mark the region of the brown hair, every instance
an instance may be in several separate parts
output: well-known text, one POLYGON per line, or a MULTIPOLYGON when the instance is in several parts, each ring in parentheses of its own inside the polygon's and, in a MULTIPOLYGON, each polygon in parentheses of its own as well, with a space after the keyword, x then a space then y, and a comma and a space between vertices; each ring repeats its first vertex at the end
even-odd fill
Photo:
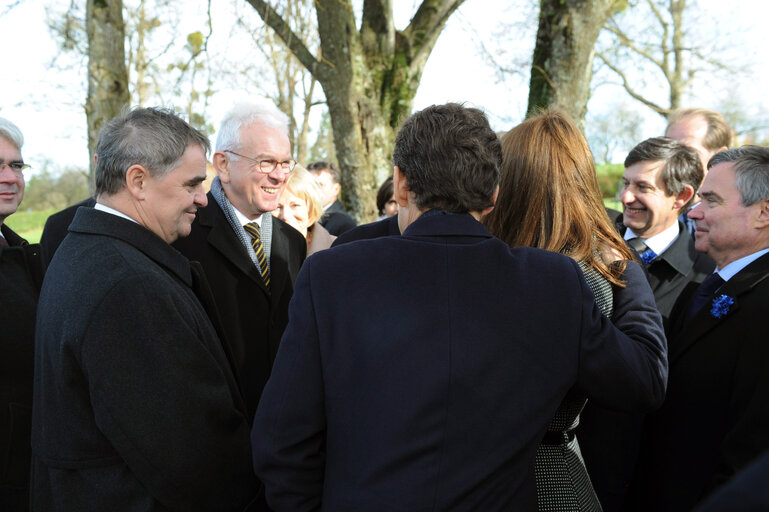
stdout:
POLYGON ((607 247, 614 249, 626 259, 633 260, 632 254, 608 218, 600 192, 592 154, 584 137, 567 114, 559 110, 548 109, 528 119, 502 136, 503 163, 499 194, 494 210, 483 220, 490 232, 511 246, 530 246, 566 254, 574 260, 582 261, 616 285, 622 286, 621 275, 626 265, 607 265, 600 256, 601 249, 607 247))

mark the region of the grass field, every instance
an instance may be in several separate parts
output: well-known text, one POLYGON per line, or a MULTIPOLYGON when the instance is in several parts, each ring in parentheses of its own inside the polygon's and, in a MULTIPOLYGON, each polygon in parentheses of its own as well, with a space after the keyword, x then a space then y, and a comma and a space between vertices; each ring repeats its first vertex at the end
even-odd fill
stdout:
MULTIPOLYGON (((14 214, 8 217, 5 222, 9 227, 25 239, 30 243, 37 243, 40 239, 46 219, 57 210, 45 210, 43 211, 18 211, 14 214)), ((615 210, 622 211, 622 204, 614 198, 608 197, 604 197, 604 204, 607 208, 611 208, 615 210)), ((608 184, 612 183, 616 183, 616 170, 612 169, 614 176, 604 178, 604 183, 608 184)), ((599 181, 602 176, 601 169, 599 165, 599 181)))
POLYGON ((35 243, 39 242, 46 219, 57 210, 45 210, 43 211, 18 211, 5 220, 5 224, 25 239, 30 243, 35 243))

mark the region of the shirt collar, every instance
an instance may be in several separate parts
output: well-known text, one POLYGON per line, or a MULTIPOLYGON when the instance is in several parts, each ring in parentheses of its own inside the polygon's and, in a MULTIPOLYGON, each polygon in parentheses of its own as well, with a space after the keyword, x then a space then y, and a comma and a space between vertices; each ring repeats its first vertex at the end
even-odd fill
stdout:
POLYGON ((763 255, 769 252, 769 248, 765 248, 765 249, 758 251, 727 264, 723 269, 716 269, 716 271, 724 281, 727 281, 751 263, 763 255))
POLYGON ((98 202, 96 202, 94 206, 95 209, 126 219, 138 224, 136 220, 121 212, 115 209, 98 202))
MULTIPOLYGON (((655 254, 660 255, 675 241, 679 234, 680 230, 678 222, 676 222, 668 228, 654 236, 644 239, 642 238, 644 242, 655 254)), ((628 240, 639 237, 629 228, 625 230, 624 239, 628 240)))
MULTIPOLYGON (((255 220, 251 220, 239 210, 233 206, 233 210, 238 221, 242 226, 244 226, 253 222, 256 222, 261 229, 262 223, 262 215, 258 216, 255 220)), ((269 212, 265 214, 270 214, 269 212)))

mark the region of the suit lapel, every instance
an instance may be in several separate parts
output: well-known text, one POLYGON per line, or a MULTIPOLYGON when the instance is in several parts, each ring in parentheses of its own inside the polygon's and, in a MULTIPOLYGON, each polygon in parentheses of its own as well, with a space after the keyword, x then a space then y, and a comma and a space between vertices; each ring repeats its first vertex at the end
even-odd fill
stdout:
POLYGON ((207 241, 247 276, 258 284, 263 291, 267 293, 262 277, 230 225, 216 200, 209 193, 209 206, 198 211, 198 220, 201 225, 209 228, 207 241))
POLYGON ((277 219, 273 217, 270 262, 272 300, 274 304, 278 304, 285 287, 285 283, 289 276, 289 269, 287 260, 289 251, 288 240, 283 231, 285 226, 277 219))
MULTIPOLYGON (((712 302, 707 304, 699 311, 694 316, 688 325, 686 325, 675 339, 676 342, 669 347, 669 359, 671 363, 679 357, 701 338, 722 323, 727 321, 739 311, 741 298, 760 282, 769 277, 769 254, 766 254, 750 264, 734 276, 717 292, 716 296, 726 295, 734 299, 734 302, 720 319, 711 314, 712 302)), ((686 307, 680 311, 685 314, 686 307)))

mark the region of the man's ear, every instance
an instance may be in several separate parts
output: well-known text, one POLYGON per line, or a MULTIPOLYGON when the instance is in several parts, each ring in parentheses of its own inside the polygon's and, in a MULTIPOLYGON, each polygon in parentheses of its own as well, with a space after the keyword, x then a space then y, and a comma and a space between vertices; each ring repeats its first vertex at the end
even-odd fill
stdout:
POLYGON ((137 164, 130 166, 126 173, 126 188, 136 200, 144 200, 146 197, 146 190, 147 182, 150 178, 149 171, 142 166, 137 164))
POLYGON ((769 227, 769 199, 765 199, 760 201, 760 209, 756 218, 756 227, 760 229, 764 229, 769 227))
POLYGON ((677 195, 673 206, 675 210, 679 210, 684 207, 695 194, 694 188, 690 185, 685 185, 681 192, 677 195))
POLYGON ((394 197, 400 207, 407 207, 408 203, 409 191, 407 182, 403 174, 397 165, 394 166, 393 179, 394 197))
POLYGON ((494 191, 493 196, 492 194, 491 201, 495 204, 484 209, 481 213, 481 218, 487 215, 494 209, 494 205, 496 204, 499 192, 499 186, 497 186, 494 191))
POLYGON ((230 176, 228 168, 227 169, 228 158, 223 151, 218 151, 213 154, 212 160, 212 164, 217 173, 220 178, 220 181, 224 183, 230 183, 230 176))

